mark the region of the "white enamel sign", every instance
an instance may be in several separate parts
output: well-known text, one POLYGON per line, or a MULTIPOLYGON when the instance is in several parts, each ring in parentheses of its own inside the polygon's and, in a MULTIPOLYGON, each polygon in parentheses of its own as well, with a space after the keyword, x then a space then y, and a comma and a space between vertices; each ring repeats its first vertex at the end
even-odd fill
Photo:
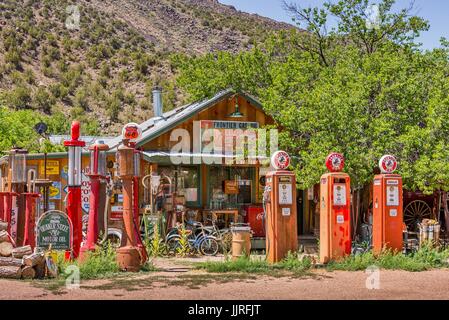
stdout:
POLYGON ((398 186, 388 186, 387 189, 387 195, 386 193, 387 201, 387 206, 398 206, 399 204, 399 190, 398 186))
POLYGON ((290 183, 279 183, 279 204, 284 205, 291 205, 292 203, 292 184, 290 183))
POLYGON ((344 184, 335 184, 333 190, 333 205, 342 206, 346 205, 346 185, 344 184))

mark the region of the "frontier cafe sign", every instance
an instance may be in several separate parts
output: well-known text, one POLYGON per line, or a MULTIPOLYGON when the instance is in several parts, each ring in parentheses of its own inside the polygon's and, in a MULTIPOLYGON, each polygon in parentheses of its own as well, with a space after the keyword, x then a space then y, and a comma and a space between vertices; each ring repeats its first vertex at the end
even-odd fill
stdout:
MULTIPOLYGON (((213 143, 214 150, 221 150, 224 152, 218 152, 224 154, 230 150, 235 150, 235 141, 240 131, 242 136, 246 130, 251 129, 255 130, 259 128, 259 123, 257 122, 224 121, 218 120, 200 120, 200 151, 205 150, 207 145, 213 143), (210 135, 205 133, 211 129, 213 130, 210 135)), ((254 131, 254 142, 258 135, 254 131)))

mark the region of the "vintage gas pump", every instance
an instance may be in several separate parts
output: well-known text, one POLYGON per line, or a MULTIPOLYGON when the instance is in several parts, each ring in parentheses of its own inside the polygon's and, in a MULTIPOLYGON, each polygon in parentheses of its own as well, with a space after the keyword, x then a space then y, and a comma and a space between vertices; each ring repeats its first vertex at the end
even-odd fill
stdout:
POLYGON ((80 134, 80 123, 77 121, 73 121, 71 128, 71 140, 64 141, 64 146, 68 147, 68 189, 66 209, 68 215, 73 225, 73 245, 72 252, 66 252, 66 259, 73 258, 77 258, 79 255, 82 238, 82 220, 81 197, 81 182, 82 178, 81 161, 82 149, 85 145, 84 141, 79 140, 80 134))
POLYGON ((26 162, 26 158, 27 150, 19 148, 13 148, 10 152, 9 156, 10 178, 8 182, 10 183, 10 193, 8 198, 7 213, 9 216, 9 228, 10 234, 14 241, 19 244, 23 243, 25 222, 25 206, 24 197, 22 195, 25 191, 25 186, 27 181, 26 162))
POLYGON ((141 258, 139 250, 137 246, 139 234, 135 232, 134 217, 133 189, 134 165, 134 148, 130 147, 129 144, 130 140, 137 140, 141 133, 139 126, 135 124, 126 124, 122 132, 123 140, 123 144, 118 147, 118 177, 122 180, 123 200, 123 214, 125 245, 117 249, 117 260, 119 267, 123 270, 134 272, 139 271, 141 266, 141 258))
POLYGON ((271 264, 280 261, 286 256, 289 251, 296 251, 298 246, 297 226, 296 189, 295 173, 286 170, 290 163, 290 157, 285 151, 277 151, 272 155, 271 163, 275 170, 267 173, 266 178, 266 185, 264 195, 264 206, 266 214, 266 237, 267 259, 271 264))
POLYGON ((390 155, 385 155, 380 159, 379 164, 381 174, 375 176, 373 184, 373 250, 375 254, 379 254, 384 249, 390 249, 401 252, 403 245, 403 210, 402 187, 402 177, 397 174, 393 174, 397 167, 397 162, 394 156, 390 155))
POLYGON ((89 176, 91 188, 89 202, 89 214, 87 238, 81 249, 81 255, 84 255, 88 251, 94 251, 98 240, 99 231, 98 226, 98 219, 100 203, 100 197, 101 181, 106 179, 106 152, 110 148, 102 141, 97 141, 89 147, 90 155, 90 165, 89 176))
POLYGON ((350 211, 350 178, 348 174, 342 172, 344 165, 344 159, 342 155, 337 153, 331 153, 326 160, 326 166, 330 172, 325 174, 321 177, 320 188, 320 259, 321 263, 326 263, 331 260, 340 258, 351 253, 351 246, 352 242, 351 238, 350 211))
POLYGON ((25 198, 25 219, 24 234, 23 245, 30 245, 34 250, 35 244, 35 233, 36 221, 38 209, 38 205, 37 200, 40 196, 40 194, 36 192, 35 182, 36 176, 35 170, 29 170, 27 176, 27 191, 29 192, 22 194, 25 198))

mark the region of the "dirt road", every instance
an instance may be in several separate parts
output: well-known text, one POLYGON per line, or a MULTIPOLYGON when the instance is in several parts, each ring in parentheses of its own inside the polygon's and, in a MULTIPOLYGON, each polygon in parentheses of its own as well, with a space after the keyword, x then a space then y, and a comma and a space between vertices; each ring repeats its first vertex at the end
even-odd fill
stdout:
POLYGON ((135 276, 125 276, 106 280, 82 281, 80 289, 67 290, 63 283, 35 281, 29 282, 10 280, 0 280, 0 300, 9 299, 157 299, 231 299, 235 300, 248 299, 399 299, 449 299, 449 270, 439 270, 417 273, 398 271, 380 271, 380 286, 379 290, 368 290, 365 285, 368 275, 363 272, 327 272, 323 270, 315 271, 309 276, 299 278, 283 277, 274 277, 255 275, 233 275, 221 274, 215 275, 193 270, 174 269, 165 271, 135 276))

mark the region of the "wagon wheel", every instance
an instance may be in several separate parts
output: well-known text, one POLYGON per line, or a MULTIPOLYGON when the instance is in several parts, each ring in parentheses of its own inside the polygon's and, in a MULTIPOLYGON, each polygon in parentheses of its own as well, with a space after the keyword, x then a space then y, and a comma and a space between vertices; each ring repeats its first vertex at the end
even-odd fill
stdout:
POLYGON ((404 221, 410 231, 416 231, 418 225, 422 220, 427 218, 431 218, 432 212, 430 206, 425 202, 421 200, 416 200, 411 202, 405 207, 404 214, 404 221))

